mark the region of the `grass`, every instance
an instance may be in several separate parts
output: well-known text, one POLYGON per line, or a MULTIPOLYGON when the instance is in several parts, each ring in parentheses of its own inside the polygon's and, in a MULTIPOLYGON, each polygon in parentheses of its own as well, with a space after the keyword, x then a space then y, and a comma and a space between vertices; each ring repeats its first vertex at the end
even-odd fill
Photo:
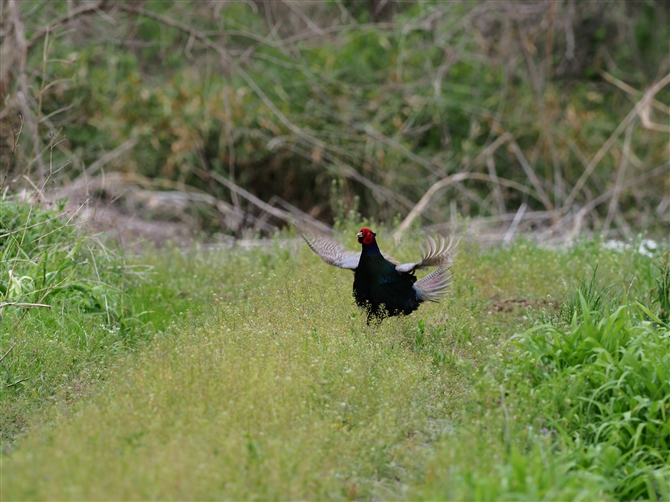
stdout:
POLYGON ((522 357, 525 361, 524 370, 528 372, 535 393, 546 397, 553 412, 547 426, 562 432, 565 439, 570 440, 571 457, 587 471, 596 473, 612 481, 615 493, 623 499, 650 498, 658 496, 666 500, 670 493, 670 470, 667 465, 670 437, 667 415, 670 404, 670 356, 667 350, 670 332, 667 327, 644 321, 644 310, 635 307, 621 306, 608 313, 593 309, 580 293, 582 315, 576 315, 568 331, 549 326, 542 326, 520 337, 520 345, 526 351, 522 357))
POLYGON ((121 251, 105 245, 97 236, 83 234, 64 217, 63 206, 48 211, 9 200, 0 200, 0 373, 0 441, 4 448, 11 447, 16 437, 26 431, 30 417, 45 407, 77 401, 88 392, 91 383, 105 377, 107 367, 123 355, 140 349, 180 313, 207 305, 200 302, 199 291, 211 291, 193 282, 195 276, 205 274, 190 267, 178 252, 167 253, 155 261, 150 251, 140 258, 125 256, 121 251), (181 268, 182 274, 171 275, 170 269, 181 268), (156 273, 157 264, 162 270, 156 273))
MULTIPOLYGON (((131 301, 140 308, 164 311, 164 326, 153 330, 153 341, 114 358, 101 379, 89 378, 91 392, 83 398, 48 408, 32 417, 31 433, 2 453, 2 499, 518 499, 605 499, 666 497, 664 471, 654 452, 668 455, 661 423, 646 428, 643 443, 625 434, 627 423, 652 415, 662 422, 665 408, 648 389, 649 381, 662 388, 662 381, 640 380, 625 366, 635 363, 658 369, 667 361, 663 329, 640 308, 614 307, 621 298, 644 298, 659 278, 654 259, 600 249, 598 243, 584 243, 562 250, 547 250, 519 240, 508 248, 485 250, 463 245, 454 269, 456 280, 453 294, 436 305, 425 305, 410 317, 387 319, 379 327, 369 328, 350 295, 352 275, 327 266, 302 245, 297 254, 279 240, 266 249, 150 253, 143 258, 155 271, 132 290, 131 301), (584 301, 569 323, 555 301, 577 294, 583 277, 589 277, 601 301, 598 314, 584 301), (627 396, 611 401, 598 378, 619 381, 627 396), (627 419, 626 407, 637 395, 649 399, 627 419), (635 466, 646 471, 637 477, 624 469, 635 466), (565 385, 566 373, 582 384, 565 385), (597 435, 598 419, 610 429, 597 435), (610 370, 598 363, 616 359, 610 370), (561 349, 563 342, 580 350, 561 349), (599 345, 587 341, 600 335, 599 345)), ((400 258, 412 257, 419 239, 409 237, 400 249, 393 249, 380 230, 381 246, 400 258)), ((355 231, 344 226, 345 241, 353 247, 355 231)), ((645 308, 654 315, 659 306, 649 302, 645 308)))

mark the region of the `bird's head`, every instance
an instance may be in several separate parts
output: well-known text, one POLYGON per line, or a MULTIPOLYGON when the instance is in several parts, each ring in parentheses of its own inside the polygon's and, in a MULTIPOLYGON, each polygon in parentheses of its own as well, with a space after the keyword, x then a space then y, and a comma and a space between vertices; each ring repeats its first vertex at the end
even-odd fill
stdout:
POLYGON ((359 243, 367 245, 371 244, 374 240, 376 234, 369 229, 367 228, 362 228, 357 235, 359 243))

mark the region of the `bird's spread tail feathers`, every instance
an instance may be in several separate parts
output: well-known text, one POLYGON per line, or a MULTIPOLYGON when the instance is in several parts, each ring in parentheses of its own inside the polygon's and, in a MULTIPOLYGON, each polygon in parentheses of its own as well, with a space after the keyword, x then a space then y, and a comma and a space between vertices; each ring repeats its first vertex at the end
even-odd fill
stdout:
POLYGON ((417 293, 417 298, 422 301, 430 301, 437 302, 441 296, 445 295, 448 287, 452 282, 452 274, 446 269, 439 267, 434 271, 416 282, 413 286, 417 293))

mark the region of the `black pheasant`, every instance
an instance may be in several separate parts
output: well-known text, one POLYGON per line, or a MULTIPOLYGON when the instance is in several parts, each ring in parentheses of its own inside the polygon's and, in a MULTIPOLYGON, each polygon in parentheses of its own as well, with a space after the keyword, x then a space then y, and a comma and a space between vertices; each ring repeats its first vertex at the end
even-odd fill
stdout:
POLYGON ((389 257, 382 254, 375 239, 376 234, 367 228, 363 228, 357 235, 362 247, 362 252, 347 251, 341 244, 327 236, 308 234, 301 226, 296 226, 298 232, 312 250, 328 264, 354 271, 353 295, 358 305, 367 310, 369 324, 371 317, 380 318, 402 314, 409 314, 418 308, 419 304, 425 301, 437 302, 451 283, 451 276, 449 270, 453 263, 454 247, 451 240, 447 241, 441 236, 436 240, 427 235, 423 248, 421 261, 401 264, 389 257), (413 275, 416 269, 437 266, 436 270, 419 280, 413 275))

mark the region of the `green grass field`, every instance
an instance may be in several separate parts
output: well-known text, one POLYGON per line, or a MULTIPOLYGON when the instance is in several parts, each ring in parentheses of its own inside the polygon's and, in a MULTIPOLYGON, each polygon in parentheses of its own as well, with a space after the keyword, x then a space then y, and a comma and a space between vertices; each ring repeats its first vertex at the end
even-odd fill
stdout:
POLYGON ((670 501, 670 145, 669 2, 371 0, 152 2, 0 1, 1 50, 0 109, 0 502, 7 500, 659 500, 670 501), (353 273, 325 265, 288 226, 298 216, 335 224, 337 237, 353 250, 362 224, 376 230, 382 249, 400 260, 419 258, 420 225, 461 236, 451 292, 439 302, 370 327, 352 299, 353 273), (531 241, 541 235, 571 243, 555 247, 531 241), (122 249, 112 239, 131 241, 139 234, 146 240, 122 249), (645 249, 645 239, 666 239, 645 249))
MULTIPOLYGON (((31 311, 20 319, 6 314, 2 324, 4 349, 12 326, 34 334, 25 345, 41 351, 41 371, 23 385, 3 389, 2 500, 239 499, 502 499, 531 500, 668 498, 670 426, 668 422, 670 359, 667 311, 663 311, 663 277, 667 278, 660 251, 652 258, 630 251, 603 250, 598 242, 585 242, 554 251, 520 240, 506 248, 482 249, 462 243, 454 268, 455 282, 451 294, 439 304, 424 305, 410 317, 386 319, 380 326, 368 327, 351 296, 352 273, 326 266, 302 244, 280 238, 268 246, 245 250, 167 250, 116 259, 124 265, 126 331, 110 329, 104 315, 84 317, 81 306, 61 302, 58 308, 31 311), (88 348, 72 332, 108 331, 88 348)), ((380 229, 380 245, 401 259, 416 255, 419 235, 408 235, 401 248, 395 248, 380 229)), ((354 247, 356 229, 349 225, 341 238, 354 247)), ((16 364, 13 350, 1 364, 16 364)))

